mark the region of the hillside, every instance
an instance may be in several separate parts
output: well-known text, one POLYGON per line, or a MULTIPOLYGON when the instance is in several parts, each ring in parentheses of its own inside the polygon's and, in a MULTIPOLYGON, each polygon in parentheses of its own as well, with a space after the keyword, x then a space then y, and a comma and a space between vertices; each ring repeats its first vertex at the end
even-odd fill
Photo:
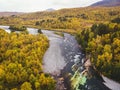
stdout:
POLYGON ((100 1, 91 5, 92 6, 120 6, 120 0, 104 0, 100 1))
POLYGON ((7 16, 18 15, 24 14, 21 12, 0 12, 0 17, 1 17, 5 16, 3 17, 7 16))
POLYGON ((64 9, 52 11, 51 12, 45 11, 41 12, 27 13, 17 16, 12 16, 8 17, 0 18, 0 24, 5 24, 9 25, 14 24, 19 24, 17 23, 24 25, 32 27, 35 27, 45 29, 66 29, 71 31, 80 30, 84 28, 88 28, 92 26, 95 23, 100 23, 105 22, 103 23, 109 22, 115 18, 120 17, 120 8, 119 6, 117 7, 92 7, 78 8, 64 9))

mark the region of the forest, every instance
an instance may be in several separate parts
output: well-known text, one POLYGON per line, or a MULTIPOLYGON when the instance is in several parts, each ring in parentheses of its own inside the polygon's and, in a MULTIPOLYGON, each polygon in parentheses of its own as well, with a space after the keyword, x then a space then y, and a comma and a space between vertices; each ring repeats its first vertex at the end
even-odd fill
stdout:
POLYGON ((43 56, 45 52, 49 46, 49 42, 46 36, 42 34, 34 35, 29 34, 25 33, 16 33, 14 32, 8 33, 1 29, 0 30, 0 90, 54 90, 55 86, 55 81, 50 75, 43 73, 42 65, 43 61, 42 63, 43 56))
POLYGON ((82 46, 83 51, 87 54, 85 55, 90 55, 91 59, 90 57, 92 63, 100 73, 110 78, 119 82, 120 82, 120 76, 119 78, 120 72, 120 25, 116 23, 112 23, 106 24, 100 23, 102 24, 94 24, 90 29, 79 31, 76 36, 76 38, 81 46, 82 46))

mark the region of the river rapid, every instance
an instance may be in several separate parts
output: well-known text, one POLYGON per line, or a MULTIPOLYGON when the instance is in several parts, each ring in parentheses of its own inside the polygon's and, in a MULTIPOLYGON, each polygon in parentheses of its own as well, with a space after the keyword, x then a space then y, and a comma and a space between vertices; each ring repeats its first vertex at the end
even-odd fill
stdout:
MULTIPOLYGON (((82 68, 81 69, 81 73, 84 69, 84 65, 83 65, 85 61, 85 56, 81 51, 79 46, 74 36, 70 35, 71 34, 64 33, 64 37, 62 37, 58 35, 54 34, 54 31, 42 30, 43 34, 45 34, 48 38, 50 42, 49 43, 49 47, 44 56, 43 61, 43 69, 45 73, 49 73, 50 74, 55 78, 57 82, 56 86, 56 90, 70 90, 69 82, 67 82, 66 74, 72 73, 70 74, 73 75, 74 73, 71 67, 76 63, 76 59, 78 59, 80 62, 82 68)), ((92 78, 91 80, 88 80, 85 86, 86 87, 85 90, 116 90, 120 90, 120 84, 107 78, 103 76, 103 81, 100 80, 96 78, 92 78), (95 88, 90 88, 94 86, 95 87, 97 87, 97 89, 95 88)), ((33 28, 27 28, 29 33, 34 35, 38 34, 38 33, 37 29, 33 28)), ((6 32, 10 33, 9 26, 0 26, 0 28, 4 29, 6 32)))

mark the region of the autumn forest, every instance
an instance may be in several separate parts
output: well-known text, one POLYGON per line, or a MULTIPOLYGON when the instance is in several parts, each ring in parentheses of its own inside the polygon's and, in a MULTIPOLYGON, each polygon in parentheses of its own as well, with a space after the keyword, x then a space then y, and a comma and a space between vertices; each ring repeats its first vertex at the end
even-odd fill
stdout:
POLYGON ((83 53, 87 56, 89 56, 92 64, 99 73, 100 74, 105 76, 120 83, 120 28, 120 6, 115 6, 117 7, 88 7, 80 8, 62 9, 48 12, 48 11, 39 12, 31 13, 24 13, 20 15, 2 16, 0 18, 0 25, 5 25, 10 26, 9 28, 11 29, 11 33, 7 33, 4 29, 0 29, 0 90, 55 90, 56 84, 56 80, 49 74, 44 73, 42 68, 43 62, 43 57, 45 53, 49 47, 49 41, 47 37, 43 34, 42 33, 40 29, 60 31, 58 32, 54 32, 58 35, 64 37, 64 36, 63 32, 68 33, 74 36, 78 43, 83 53), (29 34, 27 31, 27 27, 30 27, 39 29, 39 34, 35 35, 29 34), (15 31, 20 31, 20 33, 16 33, 15 31))

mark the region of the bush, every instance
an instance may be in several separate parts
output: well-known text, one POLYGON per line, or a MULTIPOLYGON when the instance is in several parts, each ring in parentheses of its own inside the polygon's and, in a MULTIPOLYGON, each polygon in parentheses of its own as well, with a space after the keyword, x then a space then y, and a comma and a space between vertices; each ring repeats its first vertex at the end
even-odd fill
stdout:
POLYGON ((120 18, 118 17, 116 18, 111 21, 112 23, 116 23, 120 24, 120 18))
POLYGON ((42 34, 42 33, 41 29, 38 29, 38 33, 42 34))
POLYGON ((10 25, 9 29, 12 31, 26 31, 28 29, 24 26, 18 25, 10 25))

